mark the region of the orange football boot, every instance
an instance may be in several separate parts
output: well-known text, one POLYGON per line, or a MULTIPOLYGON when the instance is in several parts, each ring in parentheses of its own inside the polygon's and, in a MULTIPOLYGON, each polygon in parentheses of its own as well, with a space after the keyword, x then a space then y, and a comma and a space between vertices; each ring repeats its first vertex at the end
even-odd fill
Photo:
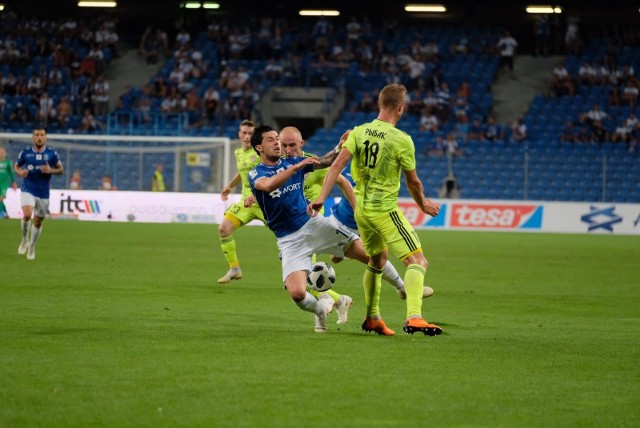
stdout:
POLYGON ((378 319, 374 320, 369 317, 366 317, 362 325, 362 329, 366 332, 374 331, 376 334, 387 336, 391 336, 395 334, 395 331, 389 329, 385 323, 382 319, 378 319))
POLYGON ((434 336, 438 335, 442 333, 442 328, 434 324, 431 324, 422 318, 409 318, 404 324, 403 329, 406 333, 411 334, 415 332, 422 332, 426 335, 430 336, 434 336))

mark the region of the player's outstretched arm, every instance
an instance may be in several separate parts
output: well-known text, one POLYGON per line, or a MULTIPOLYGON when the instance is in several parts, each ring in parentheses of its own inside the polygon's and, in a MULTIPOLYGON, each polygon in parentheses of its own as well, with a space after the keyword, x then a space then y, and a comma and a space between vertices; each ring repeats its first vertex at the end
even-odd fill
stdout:
POLYGON ((281 186, 295 173, 309 164, 318 164, 318 158, 314 157, 306 157, 300 162, 286 169, 271 177, 262 177, 257 180, 254 185, 255 189, 267 192, 270 192, 277 189, 281 186))
POLYGON ((413 199, 423 212, 431 216, 436 216, 440 210, 440 205, 437 203, 432 201, 424 196, 423 186, 417 174, 415 169, 408 171, 404 171, 405 179, 407 184, 407 188, 413 199))
POLYGON ((226 201, 233 188, 239 184, 241 180, 240 174, 237 172, 227 185, 222 189, 221 194, 221 200, 226 201))
POLYGON ((351 153, 347 150, 341 150, 338 156, 331 166, 324 180, 321 195, 315 200, 310 203, 307 208, 307 212, 310 216, 315 217, 323 205, 331 190, 336 182, 337 178, 341 175, 341 172, 345 167, 351 158, 351 153))
POLYGON ((314 166, 314 170, 317 169, 323 169, 328 167, 333 164, 333 163, 339 154, 341 150, 342 146, 346 141, 351 130, 348 130, 342 135, 338 144, 334 149, 327 153, 323 156, 318 158, 319 162, 318 164, 314 166))
POLYGON ((349 181, 342 174, 337 177, 336 183, 341 190, 345 197, 348 201, 355 212, 356 206, 356 200, 355 193, 353 187, 349 181))

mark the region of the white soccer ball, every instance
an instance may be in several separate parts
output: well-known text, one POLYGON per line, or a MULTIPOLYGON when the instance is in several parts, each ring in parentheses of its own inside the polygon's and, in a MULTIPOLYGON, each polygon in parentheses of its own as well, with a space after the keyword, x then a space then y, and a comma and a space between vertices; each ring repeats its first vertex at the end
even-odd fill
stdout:
POLYGON ((313 264, 312 268, 307 277, 307 283, 309 287, 316 291, 321 292, 331 289, 336 280, 336 275, 333 267, 323 262, 318 262, 313 264))

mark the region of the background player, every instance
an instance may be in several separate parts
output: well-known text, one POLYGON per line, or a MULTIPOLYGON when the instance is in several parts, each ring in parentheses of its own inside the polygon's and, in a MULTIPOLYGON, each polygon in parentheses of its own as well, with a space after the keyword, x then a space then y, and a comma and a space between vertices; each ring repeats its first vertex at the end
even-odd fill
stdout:
POLYGON ((4 201, 8 188, 11 187, 15 190, 17 187, 13 171, 13 167, 10 161, 6 159, 6 150, 0 146, 0 218, 9 218, 8 212, 4 203, 4 201))
POLYGON ((35 128, 32 135, 34 146, 20 152, 18 160, 14 166, 15 173, 23 179, 21 189, 21 201, 23 216, 21 223, 22 240, 17 252, 21 255, 26 254, 27 259, 31 260, 35 259, 35 249, 36 243, 42 231, 42 223, 49 210, 50 180, 52 175, 61 175, 63 171, 63 166, 56 152, 45 145, 47 140, 46 131, 42 128, 35 128), (29 228, 32 215, 33 213, 33 225, 29 228))
POLYGON ((221 197, 223 201, 227 201, 229 195, 234 187, 242 182, 242 201, 232 204, 225 212, 224 217, 218 228, 222 250, 229 265, 229 269, 225 275, 218 279, 218 283, 224 284, 234 280, 242 279, 242 273, 236 251, 236 243, 232 234, 235 230, 256 219, 264 222, 264 218, 261 210, 257 205, 247 206, 243 203, 244 199, 252 195, 247 176, 249 171, 260 163, 260 158, 253 149, 251 145, 251 139, 255 126, 250 120, 244 120, 239 127, 238 136, 241 142, 241 147, 235 150, 234 154, 236 159, 237 173, 221 191, 221 197))
POLYGON ((415 148, 411 137, 395 127, 404 112, 407 95, 406 88, 398 83, 383 87, 378 99, 379 115, 375 120, 357 127, 350 133, 340 154, 327 173, 320 198, 308 205, 310 213, 315 214, 323 205, 339 175, 353 156, 352 172, 356 185, 357 206, 355 212, 355 217, 366 252, 370 255, 369 264, 363 278, 367 316, 363 324, 363 330, 374 330, 381 334, 386 333, 375 329, 375 320, 381 320, 379 304, 382 269, 387 260, 387 247, 408 266, 404 278, 406 295, 407 319, 402 328, 408 333, 421 331, 428 335, 437 335, 443 331, 439 326, 429 323, 422 318, 422 299, 424 278, 428 264, 417 235, 398 206, 398 196, 401 172, 403 172, 408 189, 416 203, 424 213, 434 216, 440 212, 440 206, 424 196, 422 184, 416 172, 415 148))

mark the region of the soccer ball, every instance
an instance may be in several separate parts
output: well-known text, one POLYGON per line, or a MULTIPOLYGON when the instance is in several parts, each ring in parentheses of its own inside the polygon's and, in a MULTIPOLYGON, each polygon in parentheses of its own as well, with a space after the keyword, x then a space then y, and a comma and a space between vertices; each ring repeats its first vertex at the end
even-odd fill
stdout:
POLYGON ((336 280, 336 275, 334 269, 329 265, 323 262, 318 262, 313 264, 312 268, 307 277, 307 283, 309 287, 316 291, 321 292, 331 289, 336 280))

